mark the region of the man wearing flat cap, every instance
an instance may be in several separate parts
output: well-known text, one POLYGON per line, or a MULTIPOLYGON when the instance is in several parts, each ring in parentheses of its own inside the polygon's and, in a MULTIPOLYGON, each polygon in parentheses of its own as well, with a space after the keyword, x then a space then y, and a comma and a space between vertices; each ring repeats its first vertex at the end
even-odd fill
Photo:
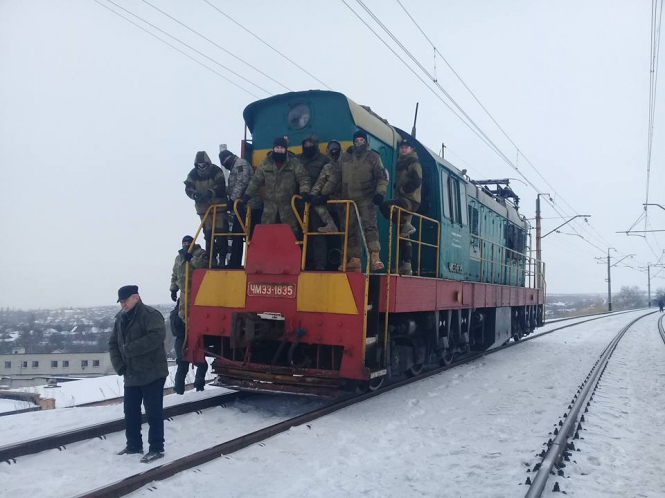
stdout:
POLYGON ((112 364, 117 374, 124 377, 124 407, 127 445, 118 455, 143 454, 143 445, 141 431, 141 402, 144 406, 149 426, 149 452, 141 458, 141 463, 148 463, 163 457, 164 448, 163 397, 164 384, 168 373, 167 361, 164 348, 165 332, 164 318, 159 311, 142 303, 137 286, 127 285, 118 289, 118 300, 122 309, 116 316, 114 327, 109 342, 109 351, 112 364))

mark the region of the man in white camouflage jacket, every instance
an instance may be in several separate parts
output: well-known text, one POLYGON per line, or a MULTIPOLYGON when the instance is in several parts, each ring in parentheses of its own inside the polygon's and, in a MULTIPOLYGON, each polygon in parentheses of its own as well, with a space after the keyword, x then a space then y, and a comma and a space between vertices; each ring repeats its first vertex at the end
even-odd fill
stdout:
MULTIPOLYGON (((222 149, 219 154, 220 164, 230 172, 228 180, 229 209, 233 220, 232 233, 242 233, 242 230, 235 216, 233 209, 233 204, 235 200, 242 198, 254 173, 254 169, 246 160, 235 155, 230 150, 222 149)), ((244 237, 232 237, 232 243, 231 256, 229 264, 229 268, 240 268, 242 264, 242 256, 244 241, 244 237)), ((254 226, 260 222, 261 214, 263 205, 261 199, 255 195, 248 203, 251 210, 251 224, 250 231, 253 232, 254 226)), ((239 206, 239 212, 244 216, 245 205, 241 203, 239 206)))

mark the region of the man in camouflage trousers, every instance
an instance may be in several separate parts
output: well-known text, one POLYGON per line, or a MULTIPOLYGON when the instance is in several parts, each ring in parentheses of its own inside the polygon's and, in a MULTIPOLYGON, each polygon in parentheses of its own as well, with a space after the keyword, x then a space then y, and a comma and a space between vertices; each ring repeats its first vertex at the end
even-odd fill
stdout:
POLYGON ((242 200, 246 203, 257 194, 259 188, 265 186, 264 207, 261 223, 268 224, 286 223, 290 226, 294 234, 298 239, 299 225, 291 206, 291 200, 293 196, 299 193, 305 202, 309 202, 311 185, 309 175, 295 156, 287 151, 288 143, 285 137, 278 137, 274 139, 273 149, 261 163, 250 181, 242 200))
MULTIPOLYGON (((327 153, 331 160, 329 163, 325 164, 311 191, 312 198, 311 202, 316 212, 323 222, 323 226, 317 229, 321 233, 338 232, 339 230, 332 217, 326 204, 328 200, 338 198, 341 185, 341 167, 339 161, 341 153, 341 144, 337 141, 330 141, 327 146, 327 153)), ((342 210, 336 210, 339 212, 345 212, 342 210)))
MULTIPOLYGON (((228 180, 228 187, 227 192, 229 197, 228 210, 233 220, 232 233, 242 233, 242 229, 235 215, 233 208, 234 201, 242 198, 254 173, 252 166, 244 159, 235 155, 230 151, 225 149, 219 152, 220 164, 230 172, 228 180)), ((244 241, 244 237, 237 236, 232 238, 231 256, 229 263, 229 268, 240 268, 242 264, 242 257, 244 241)), ((251 216, 250 237, 255 225, 260 222, 263 204, 260 198, 257 196, 249 199, 248 206, 251 210, 251 216)), ((245 208, 241 203, 239 210, 244 222, 245 208)))
MULTIPOLYGON (((209 157, 205 151, 198 151, 195 158, 195 166, 188 175, 185 181, 185 191, 188 196, 195 201, 195 208, 202 221, 208 207, 226 202, 226 183, 224 174, 221 168, 211 163, 209 157)), ((209 254, 213 251, 213 264, 218 260, 219 267, 224 265, 227 249, 226 237, 215 237, 214 245, 212 240, 213 216, 212 209, 204 224, 204 236, 206 243, 206 250, 209 254)), ((215 232, 227 232, 224 211, 218 209, 216 214, 215 225, 215 232)))
MULTIPOLYGON (((206 252, 197 244, 189 251, 194 238, 186 234, 182 240, 181 247, 175 259, 172 271, 170 290, 172 300, 178 304, 170 314, 171 331, 175 338, 175 351, 177 368, 174 383, 174 391, 178 394, 184 394, 185 386, 185 380, 189 367, 189 362, 182 360, 185 335, 185 308, 186 263, 189 262, 189 281, 188 298, 191 303, 191 286, 192 272, 198 268, 206 268, 209 260, 206 252), (180 290, 180 298, 176 295, 180 290)), ((197 369, 195 381, 195 388, 199 391, 204 390, 205 376, 208 368, 207 361, 197 365, 197 369)))
MULTIPOLYGON (((400 142, 399 155, 396 166, 396 174, 394 186, 395 190, 395 198, 384 203, 381 207, 382 213, 386 218, 390 218, 390 206, 395 205, 412 212, 416 212, 420 205, 421 199, 422 169, 412 143, 411 139, 405 138, 400 142)), ((407 240, 400 240, 400 259, 398 271, 402 275, 412 275, 412 244, 407 240)), ((411 223, 413 215, 402 212, 400 216, 400 237, 408 237, 417 230, 411 223)))
MULTIPOLYGON (((319 151, 319 140, 317 134, 310 134, 302 141, 302 153, 296 156, 308 173, 312 185, 317 181, 325 165, 330 162, 330 158, 319 151)), ((320 271, 325 270, 327 259, 327 242, 326 237, 318 236, 314 236, 309 239, 311 244, 307 254, 306 268, 320 271)), ((320 217, 316 209, 310 209, 309 214, 308 232, 316 231, 324 225, 324 221, 320 217)))
MULTIPOLYGON (((377 225, 377 206, 382 205, 387 190, 388 176, 379 155, 369 148, 368 135, 364 130, 357 130, 353 136, 353 145, 341 156, 342 184, 342 198, 353 200, 357 206, 365 237, 370 254, 372 271, 382 270, 384 266, 379 257, 380 247, 377 225)), ((360 260, 361 250, 359 229, 355 214, 351 212, 349 228, 348 252, 349 260, 347 264, 347 271, 360 271, 360 260)))

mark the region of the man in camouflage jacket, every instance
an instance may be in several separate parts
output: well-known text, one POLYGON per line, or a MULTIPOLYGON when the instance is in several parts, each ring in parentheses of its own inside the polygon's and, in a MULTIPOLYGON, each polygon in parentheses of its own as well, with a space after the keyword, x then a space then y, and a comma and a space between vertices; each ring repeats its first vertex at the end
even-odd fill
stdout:
POLYGON ((273 149, 261 163, 251 179, 245 194, 242 198, 243 202, 247 202, 256 195, 260 187, 265 186, 264 207, 261 222, 267 224, 285 223, 290 226, 294 234, 298 239, 299 226, 291 206, 291 200, 293 196, 299 193, 306 202, 310 202, 310 180, 309 175, 295 156, 287 151, 288 143, 284 137, 277 137, 274 141, 273 149))
MULTIPOLYGON (((226 182, 224 174, 221 168, 211 163, 209 157, 205 151, 200 151, 196 154, 194 167, 189 173, 185 181, 185 193, 195 201, 195 208, 202 221, 208 207, 226 202, 226 182)), ((212 239, 213 217, 215 213, 211 210, 204 224, 204 236, 206 243, 206 251, 213 254, 213 262, 219 261, 219 265, 223 266, 226 255, 227 247, 226 237, 215 237, 214 245, 212 239)), ((218 209, 215 218, 215 232, 226 232, 226 218, 224 210, 218 209)))
MULTIPOLYGON (((341 144, 337 141, 332 140, 327 144, 327 153, 331 160, 330 162, 324 165, 319 176, 311 190, 312 204, 317 213, 325 225, 317 229, 320 232, 338 232, 339 230, 332 217, 326 204, 329 199, 337 199, 340 191, 341 183, 341 167, 339 161, 341 153, 341 144)), ((345 210, 338 208, 332 208, 341 216, 345 216, 345 210)))
MULTIPOLYGON (((411 139, 405 138, 400 142, 399 155, 396 166, 396 176, 394 185, 395 191, 395 198, 384 203, 381 207, 382 213, 386 218, 390 218, 390 206, 395 205, 412 212, 416 212, 421 204, 422 169, 412 143, 411 139)), ((399 273, 403 275, 411 275, 412 243, 403 239, 400 243, 400 254, 399 273)), ((400 237, 408 237, 417 230, 411 223, 412 215, 402 212, 400 219, 400 237)))
MULTIPOLYGON (((380 246, 377 225, 377 207, 383 203, 388 183, 388 176, 380 158, 379 154, 369 148, 368 135, 364 130, 357 130, 353 136, 353 145, 341 156, 342 184, 342 198, 352 200, 356 203, 368 248, 370 252, 372 270, 377 271, 385 267, 379 258, 380 246)), ((347 271, 360 271, 360 235, 355 213, 351 213, 350 220, 348 246, 349 261, 347 265, 347 271)))
MULTIPOLYGON (((319 151, 319 140, 317 135, 312 133, 306 136, 302 143, 302 153, 296 156, 308 173, 310 180, 310 184, 314 184, 318 179, 324 167, 330 162, 330 158, 319 151)), ((325 269, 327 260, 327 238, 322 236, 315 236, 309 239, 311 244, 307 255, 306 268, 320 271, 325 269)), ((316 209, 310 209, 309 214, 309 223, 308 232, 318 231, 325 223, 320 217, 316 209)))
POLYGON ((199 244, 195 245, 190 253, 189 249, 194 237, 187 235, 182 238, 181 248, 178 252, 173 265, 170 288, 171 298, 175 303, 177 300, 177 292, 180 291, 179 317, 183 320, 185 319, 184 309, 185 297, 184 299, 186 272, 186 263, 189 262, 189 298, 191 301, 191 280, 194 269, 207 267, 209 262, 208 254, 203 250, 199 244))

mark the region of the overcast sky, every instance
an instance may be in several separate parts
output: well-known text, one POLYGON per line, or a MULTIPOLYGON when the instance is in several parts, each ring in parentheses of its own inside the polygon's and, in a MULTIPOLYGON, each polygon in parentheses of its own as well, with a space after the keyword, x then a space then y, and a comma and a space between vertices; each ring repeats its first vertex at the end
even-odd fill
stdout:
MULTIPOLYGON (((114 304, 118 286, 134 282, 147 303, 168 303, 170 271, 183 234, 195 232, 199 221, 182 185, 198 150, 207 150, 216 163, 219 142, 238 153, 244 127, 241 111, 256 98, 90 0, 0 0, 0 228, 5 248, 0 259, 0 306, 28 308, 114 304)), ((548 183, 529 166, 437 56, 437 80, 539 189, 554 194, 558 210, 592 215, 589 226, 575 222, 570 225, 598 249, 576 235, 552 234, 543 240, 549 293, 606 292, 606 268, 593 258, 605 256, 609 245, 619 250, 613 263, 626 254, 637 254, 629 263, 635 267, 656 262, 665 244, 663 233, 644 239, 614 233, 629 228, 642 212, 646 182, 651 2, 647 0, 610 1, 450 0, 437 2, 401 0, 423 30, 548 183)), ((517 173, 486 146, 354 16, 342 1, 210 1, 310 72, 328 86, 371 108, 398 127, 410 130, 415 102, 420 102, 417 137, 435 151, 445 141, 447 158, 474 178, 517 177, 517 173)), ((150 0, 154 4, 294 91, 324 87, 276 54, 201 0, 150 0)), ((224 69, 171 39, 172 43, 260 98, 287 91, 138 0, 113 0, 230 69, 224 69), (269 93, 233 76, 232 69, 269 93)), ((431 73, 434 63, 432 47, 394 0, 365 0, 366 4, 431 73)), ((662 135, 663 105, 657 105, 651 178, 651 201, 665 205, 662 135)), ((646 273, 615 266, 612 277, 615 291, 623 285, 647 286, 646 273)), ((521 213, 534 217, 535 190, 516 181, 512 187, 522 197, 521 213)), ((563 222, 551 207, 543 203, 544 233, 563 222)), ((665 229, 665 211, 654 208, 648 216, 654 229, 665 229)), ((347 1, 375 30, 381 30, 354 0, 347 1)), ((654 287, 665 287, 665 271, 651 282, 654 287)), ((105 0, 100 3, 131 17, 105 0)))

